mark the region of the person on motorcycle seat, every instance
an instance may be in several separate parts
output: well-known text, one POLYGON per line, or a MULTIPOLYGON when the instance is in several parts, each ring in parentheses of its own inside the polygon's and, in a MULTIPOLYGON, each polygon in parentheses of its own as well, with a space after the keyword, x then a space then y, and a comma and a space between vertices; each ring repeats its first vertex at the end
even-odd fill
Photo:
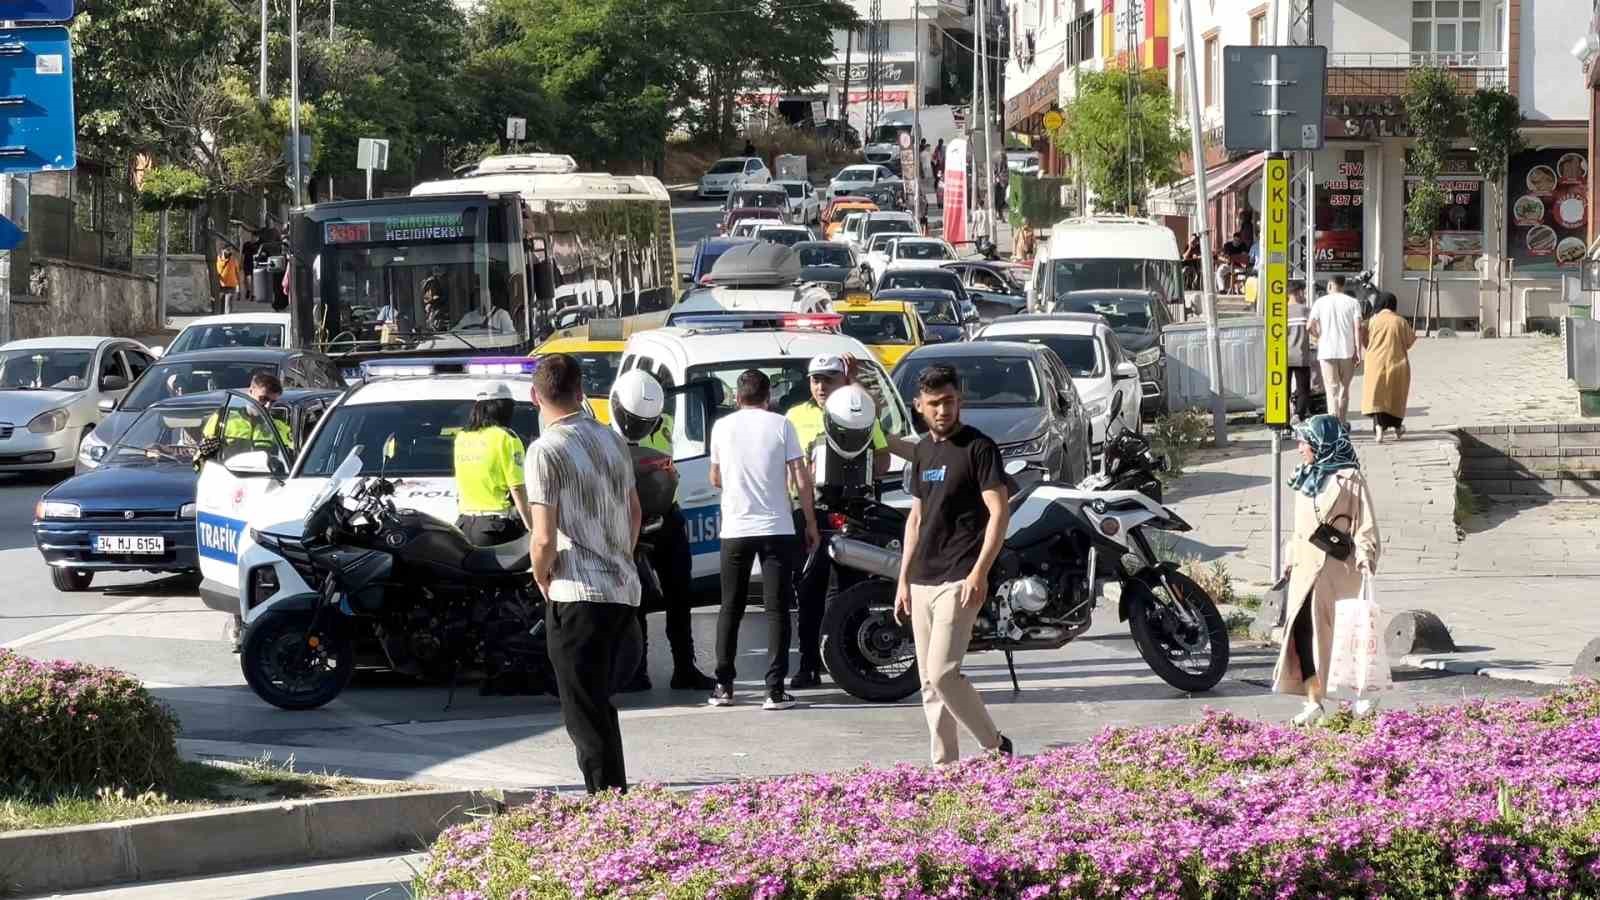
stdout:
POLYGON ((525 443, 510 427, 515 406, 511 391, 503 382, 478 394, 467 424, 455 435, 453 451, 458 498, 458 518, 456 524, 473 544, 481 546, 499 545, 528 534, 531 518, 524 476, 525 443))
MULTIPOLYGON (((630 443, 646 528, 658 517, 662 525, 646 537, 650 544, 649 559, 658 576, 666 619, 666 633, 673 661, 672 690, 710 691, 715 681, 697 668, 690 619, 692 596, 692 558, 687 523, 676 500, 677 478, 670 466, 674 418, 665 412, 665 398, 661 383, 644 371, 636 368, 617 377, 609 396, 612 427, 630 443)), ((642 599, 637 611, 645 645, 638 670, 623 688, 623 692, 647 691, 652 687, 648 674, 648 630, 645 626, 646 603, 642 599)))
MULTIPOLYGON (((222 440, 227 445, 246 444, 256 449, 269 449, 273 446, 272 432, 267 430, 266 422, 246 414, 244 410, 234 407, 227 410, 226 419, 218 429, 219 413, 213 412, 202 425, 203 438, 222 440)), ((272 372, 258 371, 253 374, 245 393, 265 410, 279 400, 283 392, 282 382, 272 372)), ((287 421, 269 415, 265 418, 270 421, 286 451, 294 448, 292 429, 287 421)))

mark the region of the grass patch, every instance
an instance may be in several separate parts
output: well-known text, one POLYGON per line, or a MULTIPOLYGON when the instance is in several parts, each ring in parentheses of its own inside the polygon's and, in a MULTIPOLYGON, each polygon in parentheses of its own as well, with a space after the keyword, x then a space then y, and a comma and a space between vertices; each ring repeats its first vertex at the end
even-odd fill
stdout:
POLYGON ((1244 610, 1235 608, 1229 611, 1226 617, 1225 622, 1230 638, 1241 639, 1250 639, 1249 628, 1255 617, 1253 614, 1244 610))
POLYGON ((217 764, 181 761, 173 785, 164 791, 133 792, 125 789, 102 788, 93 793, 63 792, 52 795, 16 795, 0 797, 0 832, 82 825, 154 816, 194 812, 284 800, 315 799, 396 793, 426 789, 426 785, 403 783, 370 783, 332 774, 295 771, 293 758, 280 763, 267 755, 243 764, 217 764))
POLYGON ((1466 483, 1457 481, 1455 491, 1455 504, 1453 515, 1455 525, 1459 528, 1464 527, 1467 521, 1485 510, 1486 500, 1475 493, 1466 483))

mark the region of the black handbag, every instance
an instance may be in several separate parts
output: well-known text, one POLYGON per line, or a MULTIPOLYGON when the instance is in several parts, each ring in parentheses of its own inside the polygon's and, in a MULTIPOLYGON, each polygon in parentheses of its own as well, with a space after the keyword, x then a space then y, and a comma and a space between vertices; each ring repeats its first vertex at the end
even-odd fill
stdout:
MULTIPOLYGON (((1339 529, 1330 522, 1324 522, 1319 525, 1309 538, 1311 544, 1326 553, 1329 557, 1341 561, 1348 561, 1353 550, 1353 539, 1351 533, 1339 529)), ((1344 518, 1347 522, 1352 521, 1350 515, 1334 516, 1333 522, 1344 518)))

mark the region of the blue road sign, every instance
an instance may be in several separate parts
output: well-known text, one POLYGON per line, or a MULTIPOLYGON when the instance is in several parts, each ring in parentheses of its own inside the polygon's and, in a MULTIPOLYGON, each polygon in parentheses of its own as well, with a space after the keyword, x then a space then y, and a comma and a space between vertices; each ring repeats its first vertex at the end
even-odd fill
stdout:
POLYGON ((67 27, 54 26, 0 30, 0 173, 15 174, 74 168, 76 164, 75 120, 70 39, 67 27))
POLYGON ((75 0, 0 0, 0 21, 23 22, 65 22, 71 20, 75 13, 75 0))
POLYGON ((25 233, 7 218, 0 216, 0 251, 7 251, 15 249, 21 245, 25 238, 25 233))

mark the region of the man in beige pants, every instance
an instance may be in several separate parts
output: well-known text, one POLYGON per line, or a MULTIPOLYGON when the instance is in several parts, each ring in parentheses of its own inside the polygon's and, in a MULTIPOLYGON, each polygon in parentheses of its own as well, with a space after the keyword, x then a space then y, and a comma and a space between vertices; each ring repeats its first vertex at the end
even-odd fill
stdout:
POLYGON ((916 407, 929 428, 929 437, 918 443, 905 479, 914 502, 906 526, 894 615, 911 617, 925 714, 930 727, 932 763, 942 766, 959 758, 957 721, 973 734, 983 747, 1011 756, 1012 742, 999 732, 974 686, 961 674, 961 666, 977 615, 989 595, 988 573, 1001 548, 1008 521, 1008 484, 997 445, 976 429, 960 423, 961 387, 958 372, 948 365, 932 365, 919 375, 916 407))
POLYGON ((1360 356, 1362 323, 1360 301, 1344 293, 1345 278, 1336 274, 1329 282, 1329 292, 1316 300, 1310 310, 1307 322, 1309 333, 1318 340, 1317 355, 1327 395, 1327 412, 1348 423, 1349 390, 1360 356))

